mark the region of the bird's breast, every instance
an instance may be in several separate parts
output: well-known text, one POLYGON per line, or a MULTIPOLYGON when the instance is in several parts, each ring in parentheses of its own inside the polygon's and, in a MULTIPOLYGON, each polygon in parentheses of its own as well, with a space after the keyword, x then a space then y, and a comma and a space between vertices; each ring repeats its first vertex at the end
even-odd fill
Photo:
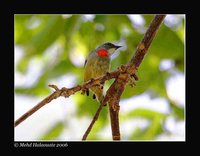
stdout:
POLYGON ((90 55, 87 59, 85 66, 84 75, 84 81, 86 81, 92 78, 95 78, 103 75, 107 72, 109 71, 110 67, 110 58, 102 58, 95 55, 90 55))
POLYGON ((105 74, 105 73, 109 71, 110 67, 110 59, 108 58, 103 59, 105 58, 101 59, 97 59, 94 66, 95 70, 94 68, 94 76, 101 76, 105 74))

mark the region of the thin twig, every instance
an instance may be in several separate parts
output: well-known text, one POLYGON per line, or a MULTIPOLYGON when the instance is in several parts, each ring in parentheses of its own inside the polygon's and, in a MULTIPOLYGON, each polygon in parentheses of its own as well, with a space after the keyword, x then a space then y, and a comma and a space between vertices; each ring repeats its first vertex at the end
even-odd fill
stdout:
MULTIPOLYGON (((91 131, 94 124, 97 120, 101 111, 104 106, 106 106, 107 100, 108 102, 108 99, 107 94, 100 103, 99 107, 96 112, 89 126, 85 132, 82 138, 82 140, 86 140, 90 132, 91 131)), ((108 76, 108 73, 107 74, 108 76)))
POLYGON ((58 97, 60 93, 61 92, 57 91, 53 93, 47 97, 31 109, 23 115, 18 119, 15 121, 14 126, 16 127, 18 125, 34 113, 42 107, 53 100, 54 99, 58 97))
POLYGON ((94 124, 97 120, 102 109, 104 105, 102 104, 100 104, 99 107, 96 112, 89 126, 84 134, 82 138, 82 140, 86 140, 90 132, 91 131, 94 124))

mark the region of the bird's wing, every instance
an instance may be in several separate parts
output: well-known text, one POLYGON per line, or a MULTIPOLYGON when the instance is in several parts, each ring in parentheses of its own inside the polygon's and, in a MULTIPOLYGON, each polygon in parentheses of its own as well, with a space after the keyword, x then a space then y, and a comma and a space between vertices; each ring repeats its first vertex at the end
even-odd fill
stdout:
POLYGON ((84 64, 84 68, 87 62, 87 59, 86 59, 84 64))

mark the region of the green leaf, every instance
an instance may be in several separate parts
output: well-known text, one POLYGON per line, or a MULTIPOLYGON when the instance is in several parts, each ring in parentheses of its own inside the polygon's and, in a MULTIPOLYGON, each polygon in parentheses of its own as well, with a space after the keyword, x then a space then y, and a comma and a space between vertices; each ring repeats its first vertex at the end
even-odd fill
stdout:
POLYGON ((68 42, 79 27, 80 26, 80 22, 79 22, 81 18, 81 16, 79 15, 72 15, 72 16, 64 20, 64 34, 66 38, 66 39, 68 42))
POLYGON ((135 129, 130 136, 129 140, 142 140, 142 139, 145 140, 145 139, 143 139, 143 136, 145 132, 146 130, 147 132, 147 128, 143 129, 139 127, 136 127, 135 129))
POLYGON ((26 59, 24 58, 21 59, 19 63, 18 63, 16 68, 17 68, 18 71, 24 74, 27 72, 27 68, 29 64, 31 58, 30 57, 26 57, 26 59))
POLYGON ((14 18, 14 23, 15 21, 14 28, 14 38, 15 44, 18 44, 23 43, 28 40, 28 36, 30 39, 30 34, 27 30, 26 24, 28 20, 33 16, 31 15, 15 15, 14 18))
POLYGON ((156 111, 145 109, 139 108, 134 110, 129 113, 125 114, 123 118, 125 121, 125 119, 129 119, 133 117, 136 118, 144 118, 149 120, 150 122, 149 126, 147 128, 143 129, 136 129, 131 135, 131 140, 151 140, 155 139, 156 136, 163 132, 163 127, 162 129, 165 120, 167 116, 167 115, 161 113, 156 111))
POLYGON ((54 15, 56 16, 50 16, 46 24, 45 25, 44 29, 43 29, 30 39, 30 41, 26 47, 26 52, 30 54, 38 53, 42 53, 46 49, 56 40, 63 30, 64 23, 62 17, 60 16, 54 15))
POLYGON ((48 74, 48 79, 58 77, 64 75, 68 73, 70 73, 70 70, 71 72, 73 66, 72 65, 71 63, 67 61, 67 58, 66 60, 62 60, 56 64, 53 68, 52 66, 51 70, 47 70, 44 74, 48 74))
POLYGON ((182 119, 182 121, 185 117, 185 109, 180 107, 176 104, 174 102, 170 101, 170 105, 173 111, 173 114, 180 119, 182 119))
POLYGON ((159 29, 157 34, 155 38, 152 43, 151 47, 149 49, 149 53, 152 54, 156 55, 156 56, 161 58, 164 59, 171 59, 184 58, 184 45, 182 41, 178 35, 176 35, 178 34, 166 26, 165 25, 161 25, 160 29, 159 29))
POLYGON ((17 69, 21 72, 25 73, 27 69, 27 67, 33 55, 38 55, 38 56, 44 52, 49 46, 53 44, 53 43, 59 36, 63 31, 64 25, 64 24, 63 20, 61 16, 56 15, 54 16, 31 16, 32 18, 34 17, 44 21, 39 25, 42 25, 38 28, 32 29, 27 28, 28 19, 26 17, 25 20, 22 16, 19 17, 15 20, 17 24, 15 29, 16 33, 20 33, 16 35, 16 43, 21 44, 24 48, 24 55, 17 66, 17 69), (22 17, 23 21, 24 22, 19 22, 22 20, 18 20, 18 18, 21 19, 22 17))
POLYGON ((16 87, 15 89, 15 93, 27 95, 36 96, 45 96, 51 93, 51 91, 47 85, 39 85, 37 86, 33 86, 28 88, 20 87, 16 87), (41 87, 42 86, 44 87, 41 87))
POLYGON ((64 124, 60 122, 58 123, 56 123, 53 127, 49 129, 47 133, 42 136, 41 136, 39 140, 53 140, 58 138, 63 131, 64 129, 64 124))
POLYGON ((157 137, 156 136, 163 132, 163 130, 162 126, 163 126, 161 121, 163 120, 158 116, 155 116, 152 120, 148 127, 144 129, 139 128, 135 128, 137 129, 131 134, 130 140, 153 140, 157 137))
POLYGON ((149 26, 151 21, 152 21, 155 16, 156 15, 151 15, 145 14, 147 15, 142 15, 145 20, 145 26, 148 27, 149 26))
POLYGON ((156 117, 158 116, 159 117, 162 119, 163 119, 167 116, 166 115, 159 112, 147 109, 140 108, 136 108, 138 109, 135 109, 132 111, 125 114, 124 117, 125 118, 127 119, 132 117, 136 118, 134 117, 139 117, 146 118, 152 120, 156 117))
POLYGON ((159 67, 160 60, 159 59, 157 56, 151 54, 146 56, 139 69, 137 74, 139 78, 139 80, 135 82, 136 84, 137 85, 133 87, 127 86, 123 94, 122 93, 122 98, 127 98, 144 93, 146 91, 153 90, 151 91, 156 91, 158 95, 166 96, 165 84, 164 81, 167 77, 168 76, 166 73, 162 72, 160 72, 159 67))
POLYGON ((155 139, 156 136, 163 132, 163 128, 161 127, 163 127, 162 123, 163 123, 161 118, 158 116, 156 116, 152 121, 146 132, 144 133, 143 138, 143 139, 147 140, 151 140, 155 139))

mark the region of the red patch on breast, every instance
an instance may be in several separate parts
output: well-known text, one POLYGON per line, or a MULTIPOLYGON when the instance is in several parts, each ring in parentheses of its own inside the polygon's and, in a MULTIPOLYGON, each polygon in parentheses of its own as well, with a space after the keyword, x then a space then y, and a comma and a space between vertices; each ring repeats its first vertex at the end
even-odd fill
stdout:
POLYGON ((101 49, 97 51, 97 54, 102 57, 108 57, 109 55, 108 56, 108 51, 104 49, 101 49))

